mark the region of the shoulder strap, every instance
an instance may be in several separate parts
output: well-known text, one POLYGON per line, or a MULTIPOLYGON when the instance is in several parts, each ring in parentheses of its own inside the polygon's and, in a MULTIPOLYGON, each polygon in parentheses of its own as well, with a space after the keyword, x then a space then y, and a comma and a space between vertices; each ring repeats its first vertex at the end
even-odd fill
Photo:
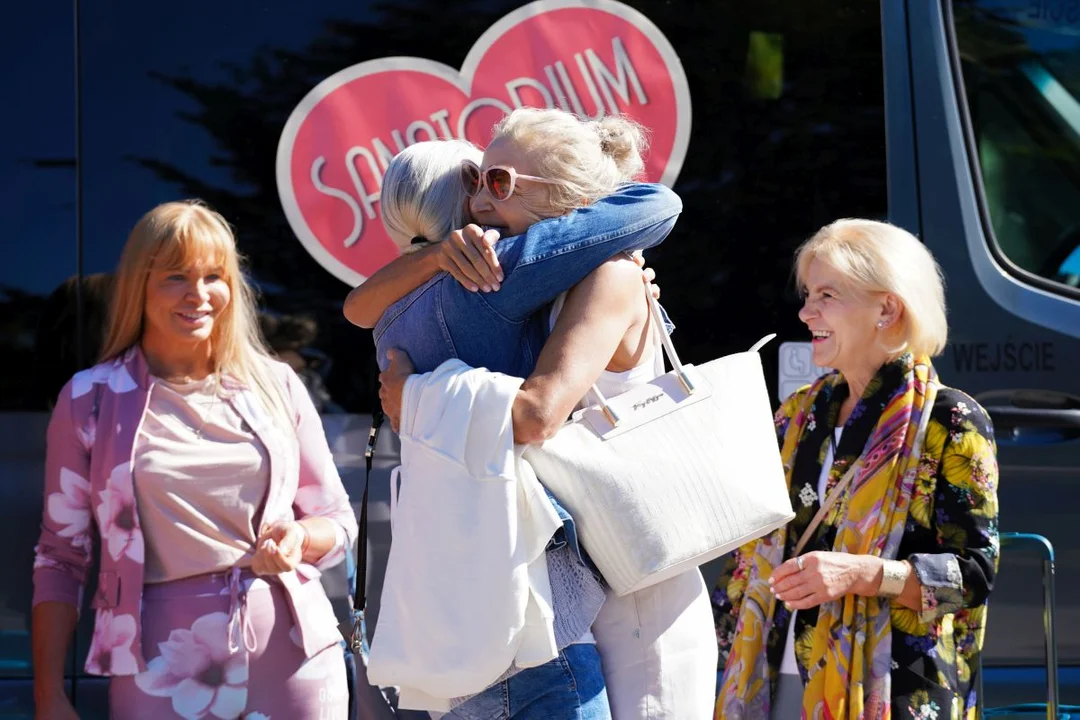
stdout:
POLYGON ((821 506, 799 539, 794 549, 792 557, 798 557, 809 541, 813 537, 816 530, 827 514, 843 493, 863 463, 860 458, 852 465, 833 489, 826 497, 821 506))
MULTIPOLYGON (((664 321, 664 317, 659 302, 649 291, 648 287, 643 284, 649 309, 651 332, 654 336, 658 336, 658 344, 672 367, 673 372, 687 394, 691 395, 697 390, 689 374, 686 372, 672 341, 671 336, 664 321)), ((594 383, 590 390, 598 401, 600 409, 611 424, 618 425, 620 418, 609 405, 606 398, 594 383)), ((751 348, 750 352, 756 352, 768 342, 776 336, 771 333, 760 340, 751 348)))
POLYGON ((372 422, 365 451, 365 483, 361 503, 361 509, 358 527, 358 535, 356 557, 356 572, 354 596, 354 609, 361 611, 366 607, 367 544, 367 526, 368 500, 373 460, 379 432, 384 420, 384 414, 380 404, 373 411, 372 422))
MULTIPOLYGON (((649 291, 648 286, 642 283, 649 310, 650 336, 656 346, 654 351, 659 354, 660 374, 663 374, 662 356, 666 355, 687 392, 693 393, 693 383, 686 374, 680 361, 665 325, 662 312, 658 302, 649 291)), ((617 425, 620 420, 618 414, 611 409, 605 396, 595 382, 589 389, 601 410, 612 425, 617 425)), ((564 306, 567 292, 563 292, 553 302, 552 308, 549 314, 548 329, 552 330, 564 306)), ((623 252, 626 257, 632 259, 630 252, 623 252)))

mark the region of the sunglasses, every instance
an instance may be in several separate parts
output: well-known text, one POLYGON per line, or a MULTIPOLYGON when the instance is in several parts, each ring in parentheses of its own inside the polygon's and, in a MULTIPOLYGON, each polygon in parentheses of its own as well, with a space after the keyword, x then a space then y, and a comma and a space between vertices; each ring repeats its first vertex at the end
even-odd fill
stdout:
POLYGON ((518 173, 513 167, 496 165, 483 170, 475 163, 469 160, 463 160, 461 167, 461 182, 465 192, 470 197, 476 197, 483 187, 487 187, 493 198, 497 201, 506 201, 513 195, 518 179, 548 184, 558 184, 558 181, 518 173))

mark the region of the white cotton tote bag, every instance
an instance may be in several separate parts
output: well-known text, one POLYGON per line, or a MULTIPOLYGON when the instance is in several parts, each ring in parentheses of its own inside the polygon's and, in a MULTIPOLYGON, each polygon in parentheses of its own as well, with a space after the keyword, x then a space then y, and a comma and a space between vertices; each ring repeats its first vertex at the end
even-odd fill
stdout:
POLYGON ((764 339, 749 351, 725 356, 699 366, 681 364, 654 299, 650 296, 652 323, 674 370, 615 397, 605 399, 594 386, 599 402, 576 412, 553 438, 524 452, 540 479, 574 517, 583 546, 616 595, 626 595, 692 569, 785 525, 794 515, 787 490, 766 384, 758 349, 773 336, 764 339))

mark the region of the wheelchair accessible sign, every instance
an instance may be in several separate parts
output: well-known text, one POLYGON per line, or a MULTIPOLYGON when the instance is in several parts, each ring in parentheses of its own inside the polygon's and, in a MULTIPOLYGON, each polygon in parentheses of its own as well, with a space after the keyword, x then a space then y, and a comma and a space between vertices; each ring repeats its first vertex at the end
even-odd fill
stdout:
POLYGON ((812 382, 830 370, 814 365, 812 357, 812 342, 785 342, 780 345, 778 362, 779 370, 778 395, 781 402, 798 389, 812 382))

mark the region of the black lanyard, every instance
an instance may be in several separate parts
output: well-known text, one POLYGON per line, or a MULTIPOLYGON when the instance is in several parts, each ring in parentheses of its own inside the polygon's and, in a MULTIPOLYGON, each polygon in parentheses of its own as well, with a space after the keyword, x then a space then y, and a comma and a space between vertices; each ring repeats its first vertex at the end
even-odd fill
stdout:
POLYGON ((365 451, 365 464, 366 468, 365 483, 362 497, 358 533, 356 561, 356 577, 354 597, 354 609, 362 611, 366 608, 367 543, 367 526, 368 498, 371 479, 371 473, 378 436, 385 417, 380 406, 373 411, 372 422, 365 451))

